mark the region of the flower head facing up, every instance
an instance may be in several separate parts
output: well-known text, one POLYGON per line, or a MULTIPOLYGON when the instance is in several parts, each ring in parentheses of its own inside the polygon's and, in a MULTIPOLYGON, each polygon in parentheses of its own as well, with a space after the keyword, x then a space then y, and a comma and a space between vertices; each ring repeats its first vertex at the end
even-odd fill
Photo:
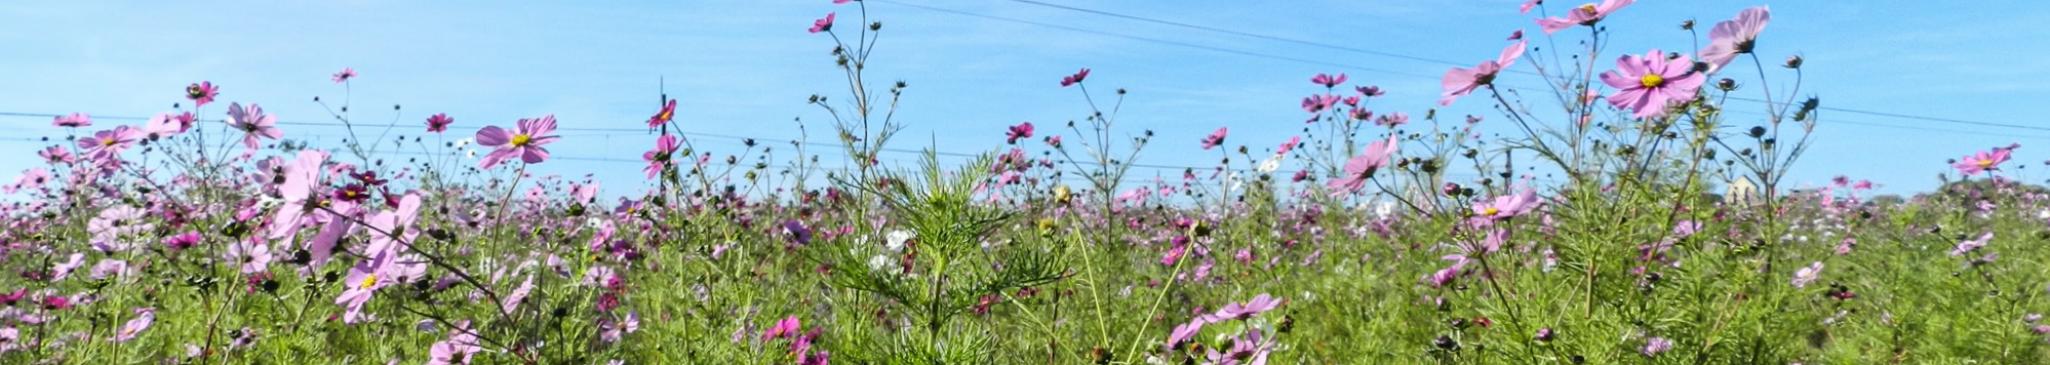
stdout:
POLYGON ((1459 97, 1469 94, 1481 87, 1491 85, 1499 73, 1512 65, 1524 52, 1527 42, 1519 41, 1502 50, 1496 59, 1483 62, 1471 69, 1455 67, 1448 71, 1442 79, 1441 84, 1444 90, 1439 102, 1440 106, 1447 106, 1459 97))
POLYGON ((2020 145, 2011 145, 2002 147, 1997 147, 1971 155, 1967 155, 1952 165, 1962 174, 1971 175, 1998 170, 1999 165, 2011 159, 2011 151, 2020 145))
POLYGON ((1021 122, 1023 123, 1009 127, 1006 133, 1007 144, 1015 144, 1019 139, 1032 138, 1034 131, 1034 125, 1029 122, 1021 122))
POLYGON ((1320 73, 1313 76, 1311 80, 1314 84, 1321 85, 1330 88, 1334 88, 1338 85, 1345 83, 1347 80, 1347 75, 1340 73, 1335 76, 1321 73, 1320 73))
POLYGON ((1222 144, 1225 140, 1228 132, 1226 127, 1221 127, 1201 140, 1201 145, 1204 150, 1209 150, 1222 144))
POLYGON ((445 132, 448 126, 453 124, 454 120, 453 118, 448 116, 444 113, 437 113, 426 119, 427 132, 440 133, 445 132))
POLYGON ((59 127, 71 128, 92 126, 92 121, 89 115, 82 113, 71 113, 73 114, 56 116, 53 121, 53 125, 59 127))
POLYGON ((258 148, 259 138, 275 140, 282 137, 282 132, 276 126, 276 117, 265 113, 258 104, 250 104, 246 109, 238 103, 230 103, 227 122, 232 127, 245 133, 242 143, 248 152, 252 153, 258 148))
POLYGON ((1718 22, 1710 33, 1710 44, 1697 52, 1702 62, 1709 64, 1706 73, 1714 73, 1741 54, 1751 53, 1755 45, 1755 41, 1770 21, 1769 7, 1759 6, 1742 10, 1734 19, 1718 22))
POLYGON ((1338 192, 1351 193, 1356 193, 1363 189, 1369 178, 1379 169, 1388 165, 1391 159, 1397 152, 1400 144, 1392 134, 1388 139, 1369 144, 1363 153, 1350 159, 1344 166, 1345 175, 1328 183, 1328 187, 1338 192))
POLYGON ((1803 288, 1817 279, 1825 266, 1822 262, 1817 261, 1806 267, 1796 270, 1789 283, 1796 288, 1803 288))
POLYGON ((331 80, 335 83, 345 83, 357 75, 353 68, 346 67, 332 75, 331 80))
POLYGON ((1591 3, 1572 8, 1568 12, 1568 16, 1538 19, 1537 22, 1548 35, 1569 27, 1577 25, 1592 26, 1613 12, 1634 2, 1636 0, 1607 0, 1598 5, 1591 3))
POLYGON ((677 103, 677 99, 669 99, 664 104, 662 108, 647 121, 648 125, 650 129, 659 128, 664 124, 673 120, 677 103))
POLYGON ((186 97, 195 103, 194 108, 202 107, 207 104, 212 102, 219 94, 219 88, 207 80, 202 82, 190 84, 186 89, 186 97))
POLYGON ((830 12, 822 18, 815 20, 813 25, 808 29, 809 33, 829 32, 834 22, 836 13, 830 12))
POLYGON ((1693 62, 1686 56, 1668 59, 1662 51, 1654 49, 1642 56, 1632 55, 1622 56, 1617 62, 1619 68, 1600 74, 1601 80, 1610 86, 1621 90, 1606 98, 1613 106, 1633 111, 1633 116, 1639 118, 1650 118, 1664 115, 1672 104, 1692 99, 1704 81, 1705 76, 1693 70, 1693 62))
POLYGON ((476 140, 479 145, 498 147, 480 161, 480 168, 489 169, 506 160, 516 156, 522 161, 529 164, 539 163, 548 159, 549 153, 543 146, 560 138, 552 134, 556 128, 556 120, 551 114, 538 118, 523 118, 517 121, 514 129, 510 131, 496 126, 487 126, 476 133, 476 140))
POLYGON ((1061 87, 1066 87, 1081 83, 1090 73, 1090 68, 1083 68, 1071 75, 1063 77, 1063 78, 1060 82, 1061 87))

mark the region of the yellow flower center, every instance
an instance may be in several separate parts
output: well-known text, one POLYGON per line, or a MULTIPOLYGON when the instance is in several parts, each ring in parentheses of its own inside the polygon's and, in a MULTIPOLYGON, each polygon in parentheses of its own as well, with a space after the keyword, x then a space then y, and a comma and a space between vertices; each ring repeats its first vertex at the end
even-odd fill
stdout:
POLYGON ((378 279, 376 274, 372 273, 373 274, 367 274, 360 283, 359 288, 363 289, 367 289, 374 285, 378 279))
POLYGON ((1641 77, 1640 83, 1646 88, 1655 88, 1661 86, 1665 81, 1661 75, 1654 73, 1647 73, 1641 77))
POLYGON ((1990 168, 1994 163, 1994 161, 1989 159, 1981 159, 1976 162, 1979 167, 1983 169, 1990 168))
POLYGON ((514 147, 519 147, 524 146, 532 141, 532 137, 526 134, 514 134, 510 140, 510 145, 514 147))
POLYGON ((111 146, 115 145, 117 141, 113 138, 106 138, 101 140, 101 144, 103 147, 107 146, 111 146))
POLYGON ((1483 210, 1483 215, 1489 216, 1493 216, 1501 212, 1497 207, 1488 207, 1483 210))
POLYGON ((1576 9, 1582 11, 1591 15, 1596 13, 1598 10, 1597 5, 1593 3, 1586 3, 1576 9))

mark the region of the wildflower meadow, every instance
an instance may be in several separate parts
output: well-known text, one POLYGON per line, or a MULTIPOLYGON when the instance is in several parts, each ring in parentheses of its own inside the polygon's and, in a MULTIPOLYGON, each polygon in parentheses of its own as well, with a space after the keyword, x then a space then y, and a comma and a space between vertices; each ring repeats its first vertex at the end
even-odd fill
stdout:
MULTIPOLYGON (((1884 197, 1856 176, 1805 185, 1789 172, 1828 168, 1801 163, 1832 116, 1818 92, 1804 87, 1802 55, 1753 52, 1774 37, 1766 4, 1658 30, 1611 27, 1607 19, 1638 16, 1629 0, 1569 6, 1535 1, 1498 10, 1528 17, 1479 42, 1495 50, 1443 71, 1439 89, 1386 89, 1346 73, 1303 74, 1299 119, 1180 125, 1203 138, 1170 140, 1131 126, 1123 106, 1156 97, 1119 88, 1115 70, 1072 64, 1073 73, 993 76, 1028 80, 1069 101, 1070 119, 984 126, 976 134, 939 136, 989 147, 963 155, 899 133, 919 121, 899 117, 900 100, 923 97, 915 75, 874 75, 871 54, 917 51, 889 47, 888 13, 859 0, 816 1, 816 19, 787 19, 788 36, 813 42, 817 66, 839 72, 808 99, 788 102, 830 117, 802 122, 810 143, 747 140, 741 149, 713 148, 681 130, 699 121, 678 117, 678 96, 650 93, 644 120, 572 120, 543 112, 511 121, 350 106, 347 97, 315 98, 329 114, 290 117, 338 122, 353 138, 312 144, 266 106, 289 102, 240 98, 236 86, 189 74, 190 84, 129 86, 161 89, 161 99, 133 102, 176 106, 143 120, 97 118, 89 111, 47 117, 62 134, 37 139, 32 166, 0 188, 0 364, 2021 364, 2050 363, 2050 191, 2012 177, 2030 150, 2019 144, 1976 146, 1914 145, 1959 157, 1946 164, 1886 161, 1943 179, 1934 191, 1884 197), (582 165, 557 153, 575 125, 635 129, 603 152, 630 165, 582 165), (1133 173, 1146 155, 1189 155, 1211 164, 1161 176, 1133 173), (629 181, 536 172, 569 164, 571 170, 640 167, 629 181), (1512 90, 1495 82, 1506 73, 1533 74, 1545 87, 1512 90), (1286 140, 1248 140, 1232 128, 1287 129, 1286 140), (1385 93, 1434 94, 1435 104, 1384 103, 1385 93), (1459 116, 1436 109, 1463 103, 1489 113, 1459 116)), ((375 68, 321 74, 340 96, 378 80, 375 68)))

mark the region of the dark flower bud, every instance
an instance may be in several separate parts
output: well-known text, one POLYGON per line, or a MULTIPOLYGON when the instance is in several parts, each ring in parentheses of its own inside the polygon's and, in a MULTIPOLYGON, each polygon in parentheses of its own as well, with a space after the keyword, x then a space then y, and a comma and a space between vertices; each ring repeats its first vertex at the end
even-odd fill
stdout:
POLYGON ((1799 55, 1792 55, 1794 56, 1789 56, 1783 66, 1790 69, 1798 69, 1804 64, 1804 59, 1799 55))

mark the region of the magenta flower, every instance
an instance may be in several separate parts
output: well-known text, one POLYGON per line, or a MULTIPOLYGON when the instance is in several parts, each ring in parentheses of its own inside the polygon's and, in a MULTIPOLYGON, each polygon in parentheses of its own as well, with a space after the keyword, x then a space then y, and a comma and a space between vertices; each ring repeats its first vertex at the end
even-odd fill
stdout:
POLYGON ((1526 0, 1520 7, 1520 13, 1528 13, 1532 9, 1538 5, 1542 4, 1542 0, 1526 0))
POLYGON ((1374 122, 1378 125, 1390 127, 1398 127, 1406 123, 1409 117, 1405 113, 1399 112, 1392 112, 1381 116, 1374 122))
MULTIPOLYGON (((1312 95, 1305 98, 1301 104, 1302 108, 1307 112, 1313 114, 1317 114, 1334 106, 1341 98, 1335 95, 1312 95)), ((1314 122, 1315 118, 1310 121, 1314 122)))
POLYGON ((1064 76, 1060 83, 1061 87, 1066 87, 1083 82, 1090 73, 1090 68, 1082 68, 1077 72, 1069 76, 1064 76))
POLYGON ((1665 114, 1668 107, 1676 102, 1684 102, 1693 98, 1705 78, 1702 74, 1693 71, 1693 63, 1686 55, 1669 60, 1661 50, 1654 49, 1641 57, 1634 55, 1625 55, 1618 60, 1618 69, 1605 72, 1600 75, 1602 81, 1610 86, 1622 90, 1608 97, 1609 102, 1616 107, 1633 110, 1633 116, 1640 118, 1656 117, 1665 114))
POLYGON ((332 75, 332 81, 335 83, 343 83, 348 81, 358 74, 351 68, 345 67, 344 69, 332 75))
POLYGON ((483 350, 474 331, 469 328, 468 320, 457 323, 451 330, 449 339, 431 344, 428 365, 470 364, 475 354, 483 350))
POLYGON ((219 95, 219 88, 208 81, 201 81, 203 82, 190 84, 186 90, 186 94, 187 98, 195 103, 194 108, 202 107, 211 102, 219 95))
POLYGON ((801 329, 799 319, 795 316, 789 316, 779 321, 764 332, 761 337, 764 341, 773 339, 777 339, 789 336, 796 336, 801 329))
POLYGON ((1209 316, 1205 315, 1193 319, 1188 323, 1177 325, 1171 331, 1170 335, 1165 344, 1167 350, 1172 350, 1178 347, 1192 338, 1206 325, 1210 323, 1211 319, 1209 316))
POLYGON ((1369 144, 1363 153, 1349 160, 1344 167, 1345 175, 1328 183, 1328 188, 1349 193, 1356 193, 1364 188, 1364 184, 1379 169, 1388 165, 1392 157, 1398 152, 1399 144, 1392 134, 1388 139, 1369 144))
POLYGON ((1557 17, 1538 19, 1537 22, 1548 35, 1560 30, 1576 25, 1592 26, 1613 12, 1636 1, 1634 0, 1607 0, 1599 5, 1590 3, 1570 9, 1568 16, 1563 18, 1557 17))
POLYGON ((183 233, 167 237, 163 239, 163 244, 173 252, 185 250, 196 246, 201 242, 202 238, 197 231, 188 231, 183 233))
POLYGON ((660 110, 649 119, 647 123, 651 129, 658 128, 665 123, 669 122, 673 119, 677 102, 675 99, 669 99, 660 110))
POLYGON ((1641 350, 1642 354, 1648 357, 1655 357, 1660 354, 1669 351, 1673 345, 1671 341, 1662 337, 1653 337, 1649 339, 1641 350))
POLYGON ((1952 165, 1962 174, 1967 175, 1973 175, 1982 172, 1989 172, 1998 170, 1998 165, 2009 160, 2011 156, 2011 151, 2019 145, 2003 147, 1996 147, 1988 151, 1984 151, 1964 157, 1952 165))
POLYGON ((836 13, 830 12, 822 18, 815 20, 813 26, 809 30, 810 33, 818 33, 824 31, 830 31, 834 21, 836 13))
POLYGON ((442 133, 454 122, 453 118, 448 116, 444 113, 438 113, 426 119, 427 131, 435 133, 442 133))
POLYGON ((1006 134, 1007 140, 1007 144, 1016 144, 1017 140, 1025 138, 1032 138, 1034 131, 1034 127, 1032 123, 1028 122, 1023 122, 1020 124, 1009 127, 1006 134))
POLYGON ((680 144, 675 136, 666 134, 659 137, 653 149, 644 153, 643 158, 648 164, 644 169, 648 178, 653 179, 668 165, 674 154, 678 149, 680 144))
POLYGON ((1311 80, 1314 84, 1322 85, 1328 88, 1335 88, 1336 85, 1343 84, 1347 79, 1347 75, 1340 73, 1334 76, 1320 73, 1313 76, 1311 80))
POLYGON ((1770 20, 1769 9, 1765 6, 1744 9, 1734 19, 1718 22, 1710 32, 1710 44, 1698 52, 1701 61, 1709 65, 1705 73, 1714 73, 1741 54, 1751 53, 1755 44, 1755 40, 1770 20))
POLYGON ((509 132, 497 126, 487 126, 476 133, 476 141, 481 145, 498 147, 498 149, 485 156, 479 166, 484 169, 489 169, 501 162, 516 155, 525 163, 532 164, 545 161, 549 155, 548 151, 540 146, 553 142, 559 137, 550 134, 556 129, 555 117, 551 114, 538 118, 523 118, 517 121, 515 130, 509 132))
POLYGON ((276 116, 265 114, 258 104, 252 104, 245 109, 238 103, 231 103, 228 113, 230 126, 245 133, 243 144, 249 152, 255 151, 259 144, 259 137, 274 140, 281 138, 283 133, 276 127, 276 116))
POLYGON ((1258 295, 1244 303, 1230 303, 1211 315, 1213 320, 1245 320, 1261 313, 1275 309, 1285 301, 1264 293, 1258 295))
POLYGON ((1386 94, 1379 86, 1359 86, 1354 89, 1361 95, 1367 97, 1378 97, 1386 94))
POLYGON ((71 113, 73 114, 56 116, 53 121, 53 126, 70 128, 92 126, 92 121, 89 115, 82 113, 71 113))
POLYGON ((1278 146, 1276 155, 1280 155, 1285 156, 1301 143, 1301 136, 1292 136, 1289 140, 1278 146))
POLYGON ((118 159, 120 153, 133 146, 142 136, 141 132, 129 126, 118 126, 112 129, 95 132, 92 136, 78 139, 76 143, 79 149, 92 159, 105 162, 118 159))
POLYGON ((1203 150, 1208 150, 1220 145, 1224 142, 1227 135, 1227 127, 1221 127, 1201 140, 1203 150))
POLYGON ((1495 60, 1485 61, 1474 68, 1453 68, 1444 75, 1441 83, 1444 90, 1439 102, 1441 106, 1449 106, 1456 98, 1469 94, 1480 87, 1491 85, 1494 80, 1499 73, 1513 64, 1523 53, 1527 43, 1519 40, 1502 51, 1495 60))

